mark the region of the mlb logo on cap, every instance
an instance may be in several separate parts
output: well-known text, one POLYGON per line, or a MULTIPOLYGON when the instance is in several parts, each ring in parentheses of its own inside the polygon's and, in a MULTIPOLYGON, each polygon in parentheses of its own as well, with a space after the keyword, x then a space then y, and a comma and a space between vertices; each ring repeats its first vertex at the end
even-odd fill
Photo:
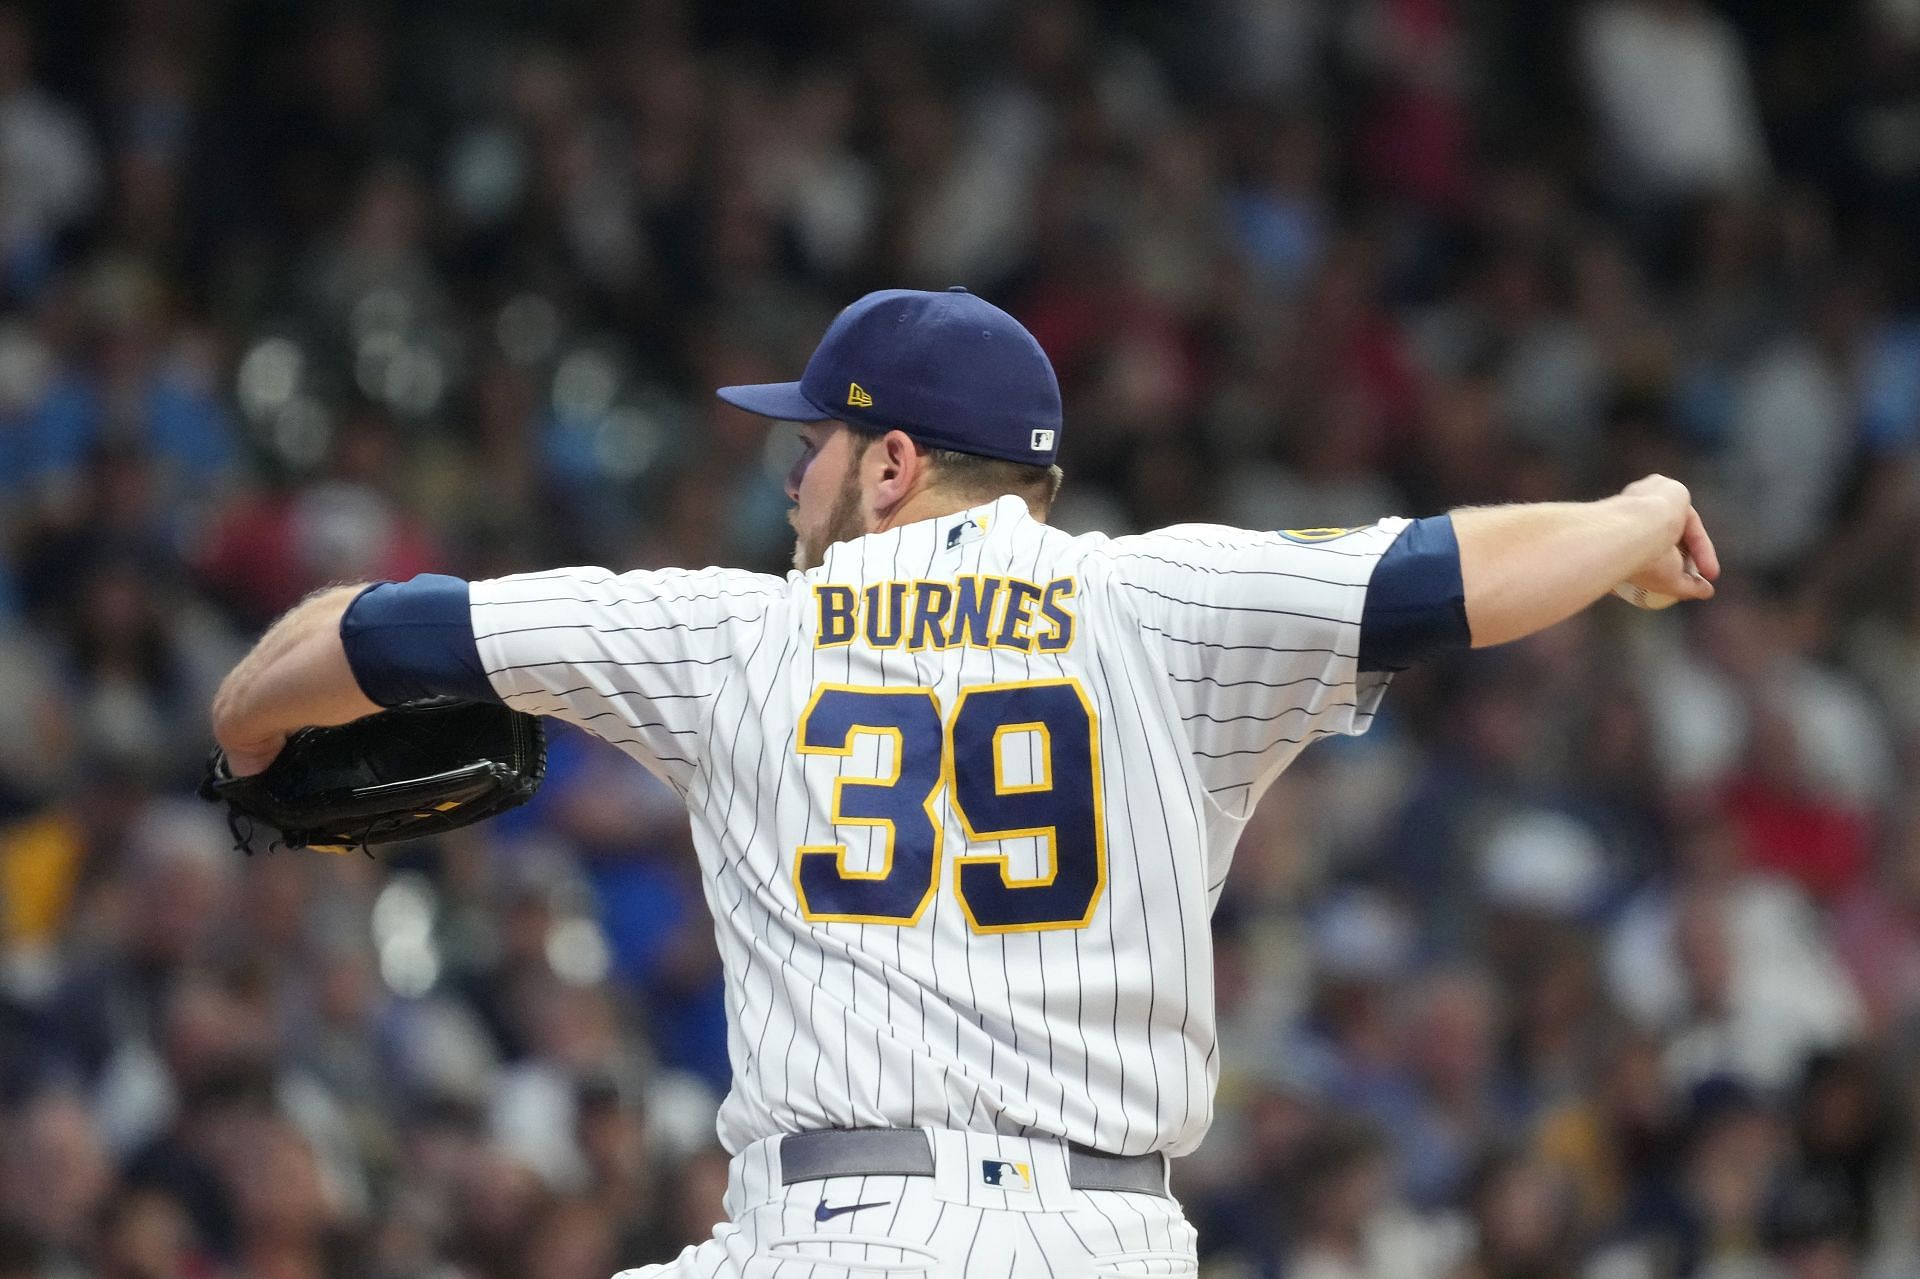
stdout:
POLYGON ((944 292, 888 290, 866 295, 843 310, 827 330, 798 382, 723 387, 716 394, 733 405, 767 417, 790 421, 839 420, 869 431, 899 430, 931 447, 1041 466, 1054 462, 1062 416, 1058 383, 1049 360, 1031 333, 1008 313, 956 286, 944 292))

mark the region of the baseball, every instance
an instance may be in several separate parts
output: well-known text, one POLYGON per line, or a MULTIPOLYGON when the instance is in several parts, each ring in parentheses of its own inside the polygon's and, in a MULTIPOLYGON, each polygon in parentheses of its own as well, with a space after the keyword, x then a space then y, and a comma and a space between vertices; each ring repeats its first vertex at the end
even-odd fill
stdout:
MULTIPOLYGON (((1663 610, 1679 602, 1679 597, 1649 590, 1629 582, 1621 582, 1612 588, 1612 593, 1637 608, 1652 611, 1663 610)), ((1683 570, 1690 574, 1695 573, 1695 566, 1690 556, 1683 555, 1683 570)))

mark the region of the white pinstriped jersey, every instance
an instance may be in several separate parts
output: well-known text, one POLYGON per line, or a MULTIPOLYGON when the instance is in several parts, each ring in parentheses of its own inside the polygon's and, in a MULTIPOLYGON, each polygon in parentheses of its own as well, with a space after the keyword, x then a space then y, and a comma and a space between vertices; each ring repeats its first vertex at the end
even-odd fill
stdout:
POLYGON ((473 632, 493 686, 511 706, 572 721, 619 745, 685 797, 723 961, 734 1080, 718 1124, 729 1151, 774 1133, 865 1126, 926 1126, 1056 1136, 1113 1153, 1190 1152, 1208 1126, 1218 1068, 1209 919, 1245 817, 1270 781, 1315 737, 1365 731, 1387 679, 1356 672, 1359 624, 1371 569, 1407 522, 1295 537, 1193 524, 1133 537, 1071 536, 1033 520, 1017 497, 832 546, 821 568, 783 578, 732 570, 611 572, 587 567, 472 583, 473 632))

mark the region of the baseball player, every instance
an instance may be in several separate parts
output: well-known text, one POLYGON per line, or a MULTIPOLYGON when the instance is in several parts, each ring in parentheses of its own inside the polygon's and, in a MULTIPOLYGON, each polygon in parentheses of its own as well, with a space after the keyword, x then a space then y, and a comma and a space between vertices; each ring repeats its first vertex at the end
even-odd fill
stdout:
POLYGON ((1046 355, 1013 317, 963 290, 875 292, 839 314, 796 383, 721 389, 730 404, 797 426, 805 448, 787 479, 797 544, 793 573, 573 568, 474 582, 436 576, 325 591, 281 619, 227 679, 215 703, 215 731, 239 774, 266 767, 294 728, 344 722, 419 696, 452 694, 568 719, 617 745, 685 798, 724 964, 733 1084, 717 1123, 732 1160, 725 1224, 676 1259, 628 1275, 1147 1275, 1194 1273, 1195 1237, 1168 1189, 1168 1159, 1192 1151, 1207 1130, 1218 1067, 1209 925, 1242 827, 1267 785, 1314 739, 1366 731, 1395 670, 1437 654, 1514 640, 1565 619, 1620 584, 1684 600, 1710 597, 1718 560, 1683 485, 1654 475, 1601 502, 1484 508, 1350 529, 1273 532, 1188 524, 1132 537, 1068 536, 1044 522, 1059 482, 1060 394, 1046 355))

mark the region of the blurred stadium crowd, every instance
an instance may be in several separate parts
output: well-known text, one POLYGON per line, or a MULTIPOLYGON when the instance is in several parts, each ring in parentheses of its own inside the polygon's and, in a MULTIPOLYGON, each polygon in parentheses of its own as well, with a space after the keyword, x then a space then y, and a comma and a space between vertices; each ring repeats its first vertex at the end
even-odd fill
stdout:
POLYGON ((568 563, 784 566, 783 441, 709 397, 714 385, 792 376, 834 309, 870 287, 964 283, 1020 315, 1056 360, 1068 404, 1062 525, 1116 531, 1203 518, 1257 527, 1341 525, 1477 502, 1595 496, 1652 469, 1692 482, 1729 566, 1716 603, 1653 616, 1610 603, 1519 648, 1404 676, 1367 739, 1320 747, 1278 784, 1249 830, 1217 921, 1224 1065, 1215 1133, 1176 1173, 1211 1275, 1313 1279, 1902 1279, 1920 1267, 1920 352, 1920 5, 1913 1, 1491 0, 428 0, 340 7, 247 0, 0 7, 0 1279, 599 1279, 707 1234, 725 1169, 710 1130, 726 1067, 716 962, 675 796, 602 746, 558 734, 549 786, 512 818, 384 858, 236 854, 212 810, 193 799, 212 685, 263 624, 319 583, 439 569, 475 576, 568 563))

